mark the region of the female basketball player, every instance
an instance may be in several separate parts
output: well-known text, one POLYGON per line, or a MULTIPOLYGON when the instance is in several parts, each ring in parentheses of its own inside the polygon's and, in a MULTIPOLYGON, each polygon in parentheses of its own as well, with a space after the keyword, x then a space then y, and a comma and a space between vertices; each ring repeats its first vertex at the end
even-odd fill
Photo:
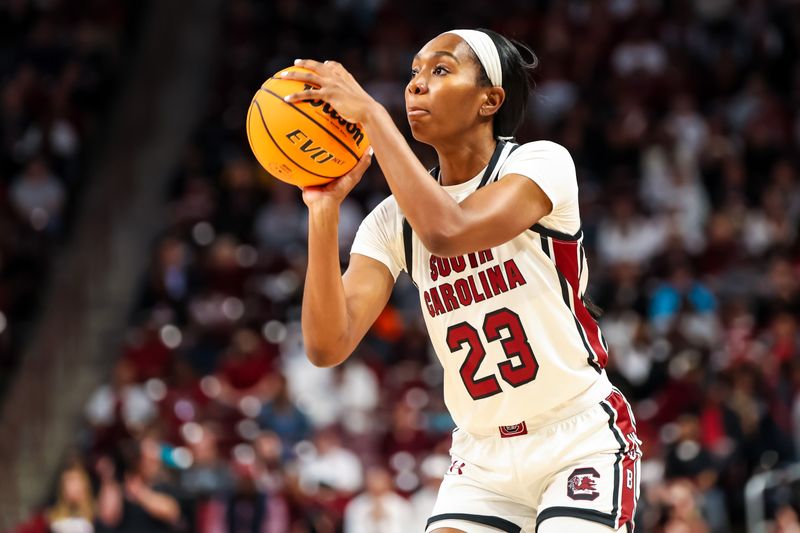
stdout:
POLYGON ((607 346, 583 299, 588 273, 583 249, 575 167, 567 149, 546 140, 520 145, 510 142, 525 114, 535 56, 524 46, 488 30, 457 30, 434 37, 414 57, 405 94, 408 120, 415 138, 434 147, 440 163, 431 176, 415 156, 388 114, 338 62, 296 61, 314 73, 290 73, 285 77, 315 84, 320 89, 289 95, 287 102, 320 98, 332 104, 343 117, 363 124, 393 194, 364 220, 354 243, 349 267, 342 277, 339 267, 337 231, 339 205, 371 162, 367 155, 350 174, 324 187, 304 188, 303 196, 309 210, 309 260, 302 313, 304 338, 309 359, 318 366, 338 365, 350 355, 387 302, 399 271, 406 270, 418 287, 429 334, 444 369, 446 402, 458 428, 453 434, 452 465, 446 475, 426 531, 435 533, 532 532, 546 533, 631 531, 638 493, 640 453, 633 418, 625 398, 611 386, 603 369, 607 360, 607 346))

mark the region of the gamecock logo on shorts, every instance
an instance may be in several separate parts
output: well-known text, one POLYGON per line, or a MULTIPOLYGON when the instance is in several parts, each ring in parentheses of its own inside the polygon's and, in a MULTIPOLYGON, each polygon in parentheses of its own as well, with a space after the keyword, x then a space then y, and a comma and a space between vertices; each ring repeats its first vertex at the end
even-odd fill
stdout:
POLYGON ((576 500, 583 500, 590 501, 594 500, 600 495, 596 488, 596 481, 600 476, 598 472, 593 468, 580 468, 573 471, 568 478, 568 484, 567 493, 570 498, 576 500))

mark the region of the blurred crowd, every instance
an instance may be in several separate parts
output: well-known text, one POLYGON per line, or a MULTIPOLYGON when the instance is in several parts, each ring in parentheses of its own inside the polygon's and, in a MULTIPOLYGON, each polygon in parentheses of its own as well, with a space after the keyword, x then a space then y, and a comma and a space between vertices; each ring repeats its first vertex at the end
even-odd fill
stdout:
MULTIPOLYGON (((795 462, 800 451, 800 180, 797 154, 800 141, 800 4, 791 1, 699 0, 508 1, 490 12, 482 0, 463 0, 456 9, 442 1, 341 0, 326 2, 232 0, 226 3, 215 85, 200 128, 185 152, 168 195, 172 217, 154 249, 113 376, 90 397, 76 448, 69 456, 52 498, 31 525, 58 531, 91 531, 314 532, 421 531, 442 478, 451 467, 447 453, 452 425, 442 401, 440 368, 429 348, 415 288, 402 276, 389 305, 349 361, 334 369, 313 368, 303 354, 299 321, 306 252, 306 214, 298 190, 265 176, 249 152, 243 122, 252 95, 263 80, 298 57, 339 60, 393 115, 400 129, 408 134, 402 99, 412 57, 427 40, 448 28, 486 26, 529 43, 540 57, 536 89, 519 141, 549 139, 567 146, 576 161, 591 278, 588 292, 605 312, 600 322, 612 350, 608 373, 634 406, 644 458, 636 531, 710 533, 745 530, 744 484, 755 474, 795 462)), ((340 245, 343 266, 359 222, 389 191, 375 164, 341 208, 340 245)), ((762 494, 770 533, 798 532, 798 490, 791 480, 762 494)), ((433 152, 413 143, 423 163, 433 166, 433 152)))
POLYGON ((5 0, 0 3, 0 370, 0 396, 18 361, 21 349, 34 319, 53 255, 68 231, 78 195, 85 185, 88 157, 102 127, 107 125, 102 116, 115 92, 143 3, 127 1, 81 0, 5 0))

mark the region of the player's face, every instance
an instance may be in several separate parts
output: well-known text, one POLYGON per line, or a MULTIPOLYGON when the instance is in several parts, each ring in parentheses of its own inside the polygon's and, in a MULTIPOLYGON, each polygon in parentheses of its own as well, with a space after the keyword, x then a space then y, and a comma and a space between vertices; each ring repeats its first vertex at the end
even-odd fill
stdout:
POLYGON ((430 144, 443 140, 451 140, 468 131, 477 124, 480 118, 480 108, 486 97, 487 88, 478 85, 480 65, 466 42, 455 34, 442 34, 427 43, 413 59, 411 77, 405 92, 405 100, 408 120, 415 139, 430 144))

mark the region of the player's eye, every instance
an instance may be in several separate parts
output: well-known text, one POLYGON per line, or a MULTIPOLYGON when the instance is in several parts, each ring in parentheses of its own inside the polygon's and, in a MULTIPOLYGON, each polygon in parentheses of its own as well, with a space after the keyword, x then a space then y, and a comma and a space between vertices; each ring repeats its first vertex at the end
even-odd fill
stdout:
POLYGON ((419 73, 419 69, 415 68, 412 68, 410 72, 410 78, 412 78, 412 79, 419 73))
POLYGON ((434 75, 442 75, 449 72, 446 68, 440 65, 437 65, 432 71, 434 75))

